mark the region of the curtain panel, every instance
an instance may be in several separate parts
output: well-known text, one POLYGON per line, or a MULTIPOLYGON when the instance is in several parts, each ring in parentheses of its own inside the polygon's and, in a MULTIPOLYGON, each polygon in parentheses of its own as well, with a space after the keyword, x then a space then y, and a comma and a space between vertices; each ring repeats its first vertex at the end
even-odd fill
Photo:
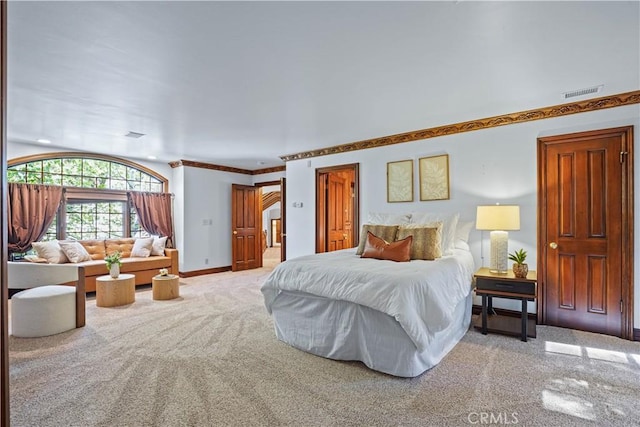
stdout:
POLYGON ((153 235, 164 236, 168 236, 167 243, 167 247, 172 248, 174 239, 173 230, 172 203, 173 194, 169 193, 161 193, 139 192, 130 191, 127 194, 132 205, 136 211, 140 223, 144 230, 153 235))
POLYGON ((38 241, 43 237, 53 221, 62 200, 63 190, 61 186, 9 183, 8 188, 8 249, 10 253, 24 252, 31 248, 32 242, 38 241))

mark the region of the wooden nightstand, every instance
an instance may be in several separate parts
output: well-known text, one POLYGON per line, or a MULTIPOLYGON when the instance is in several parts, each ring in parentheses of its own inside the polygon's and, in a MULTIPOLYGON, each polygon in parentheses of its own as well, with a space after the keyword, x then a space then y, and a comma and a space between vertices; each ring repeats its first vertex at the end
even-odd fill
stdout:
POLYGON ((480 329, 485 336, 489 332, 503 333, 513 335, 520 335, 522 341, 527 341, 527 336, 536 337, 535 321, 528 322, 527 301, 535 301, 537 293, 537 276, 535 271, 529 271, 527 278, 516 278, 511 270, 505 274, 495 274, 490 272, 488 268, 481 268, 474 275, 476 283, 475 293, 482 297, 482 312, 480 329), (493 312, 492 303, 493 298, 517 299, 522 301, 520 323, 515 317, 493 314, 488 317, 489 311, 493 312))

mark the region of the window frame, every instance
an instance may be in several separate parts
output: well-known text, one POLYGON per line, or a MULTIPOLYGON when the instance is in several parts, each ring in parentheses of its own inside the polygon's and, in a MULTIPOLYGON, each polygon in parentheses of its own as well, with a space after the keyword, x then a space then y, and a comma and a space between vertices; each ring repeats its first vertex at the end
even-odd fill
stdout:
MULTIPOLYGON (((56 239, 63 240, 67 238, 66 225, 67 204, 73 203, 125 202, 125 206, 123 226, 123 235, 130 237, 132 228, 131 217, 132 206, 127 195, 128 190, 101 189, 86 187, 74 187, 61 185, 64 189, 64 195, 56 216, 56 239)), ((168 179, 154 171, 144 166, 128 160, 107 155, 79 152, 52 152, 15 158, 7 162, 7 169, 21 165, 46 160, 71 159, 95 159, 123 165, 137 170, 144 174, 153 178, 160 182, 163 192, 168 192, 168 179)), ((29 183, 26 173, 24 183, 29 183)), ((41 170, 41 182, 44 174, 41 170)))

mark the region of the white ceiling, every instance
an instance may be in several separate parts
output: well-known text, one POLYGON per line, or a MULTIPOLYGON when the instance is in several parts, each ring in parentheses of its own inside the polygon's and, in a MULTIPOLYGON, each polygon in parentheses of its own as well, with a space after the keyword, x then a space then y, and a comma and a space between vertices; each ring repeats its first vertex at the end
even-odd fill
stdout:
POLYGON ((8 140, 32 144, 41 137, 52 141, 51 146, 143 159, 152 154, 162 161, 187 159, 254 170, 284 164, 278 156, 434 126, 563 103, 561 92, 604 84, 604 91, 592 97, 640 89, 640 22, 638 2, 314 2, 18 2, 9 2, 8 140), (129 131, 147 134, 138 140, 123 137, 129 131))

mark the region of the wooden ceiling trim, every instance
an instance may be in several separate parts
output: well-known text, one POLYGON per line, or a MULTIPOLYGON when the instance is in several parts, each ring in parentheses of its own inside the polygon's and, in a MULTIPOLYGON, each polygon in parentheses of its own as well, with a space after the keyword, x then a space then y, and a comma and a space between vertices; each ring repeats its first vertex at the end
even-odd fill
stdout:
POLYGON ((371 139, 282 156, 280 158, 285 161, 296 160, 327 155, 336 154, 415 141, 490 128, 564 116, 635 104, 640 103, 640 90, 620 94, 537 109, 529 110, 508 114, 452 124, 371 139))
POLYGON ((255 170, 251 170, 232 167, 208 163, 181 159, 181 160, 170 162, 169 165, 173 168, 184 166, 194 167, 219 171, 252 175, 256 175, 277 172, 281 172, 286 170, 286 166, 280 166, 255 170))

